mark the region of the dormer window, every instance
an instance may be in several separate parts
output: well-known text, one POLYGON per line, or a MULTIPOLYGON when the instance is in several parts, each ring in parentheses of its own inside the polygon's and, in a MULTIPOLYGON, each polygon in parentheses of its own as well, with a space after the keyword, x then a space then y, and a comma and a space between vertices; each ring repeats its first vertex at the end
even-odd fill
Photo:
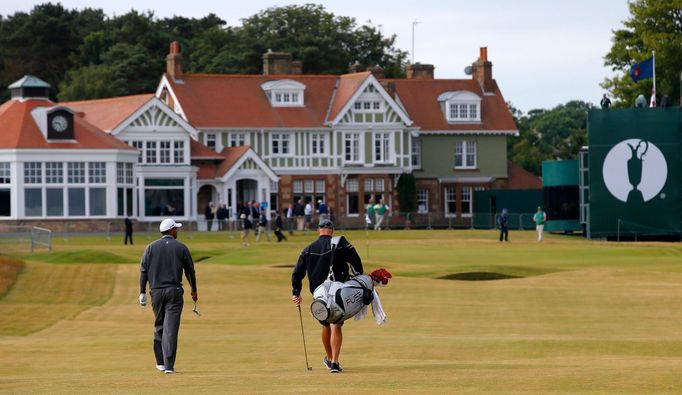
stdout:
POLYGON ((273 107, 300 107, 304 106, 304 95, 305 85, 293 80, 277 80, 275 81, 269 81, 261 85, 261 87, 265 93, 273 107))
POLYGON ((383 102, 378 100, 363 100, 354 102, 354 110, 357 112, 383 112, 382 106, 383 102))
POLYGON ((480 122, 481 118, 481 98, 477 95, 471 92, 465 91, 456 91, 452 92, 445 92, 438 97, 438 100, 444 112, 444 115, 449 123, 470 122, 480 122))

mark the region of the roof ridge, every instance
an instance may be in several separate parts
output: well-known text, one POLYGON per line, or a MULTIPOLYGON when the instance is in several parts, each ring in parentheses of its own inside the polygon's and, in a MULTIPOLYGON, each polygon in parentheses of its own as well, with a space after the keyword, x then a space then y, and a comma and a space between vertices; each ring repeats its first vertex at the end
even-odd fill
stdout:
POLYGON ((261 78, 332 78, 338 78, 344 75, 342 74, 272 74, 268 75, 258 74, 220 74, 200 73, 195 74, 183 74, 183 80, 185 77, 196 78, 254 78, 252 79, 261 78))
POLYGON ((150 93, 136 94, 132 95, 120 96, 105 98, 94 99, 90 99, 74 101, 69 101, 59 102, 55 104, 59 105, 76 104, 91 103, 95 103, 95 102, 99 103, 118 100, 124 99, 128 99, 136 97, 149 96, 150 98, 156 95, 152 92, 150 93))

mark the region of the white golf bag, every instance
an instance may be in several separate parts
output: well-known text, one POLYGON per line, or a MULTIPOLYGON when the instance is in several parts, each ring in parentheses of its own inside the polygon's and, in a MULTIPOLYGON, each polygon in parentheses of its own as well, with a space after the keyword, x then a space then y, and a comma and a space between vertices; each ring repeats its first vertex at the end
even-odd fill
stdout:
POLYGON ((373 291, 374 285, 371 277, 367 275, 356 275, 347 281, 343 282, 334 281, 333 274, 333 269, 334 253, 340 239, 340 237, 334 237, 331 242, 332 252, 329 276, 321 285, 316 288, 313 294, 313 301, 311 304, 311 312, 314 318, 321 322, 333 324, 338 324, 354 316, 360 312, 364 306, 369 305, 373 299, 373 291))

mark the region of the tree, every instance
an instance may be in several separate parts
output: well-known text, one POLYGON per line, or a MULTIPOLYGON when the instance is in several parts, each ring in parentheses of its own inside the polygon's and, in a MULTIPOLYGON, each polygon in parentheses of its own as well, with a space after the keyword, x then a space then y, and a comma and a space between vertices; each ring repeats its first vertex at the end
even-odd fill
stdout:
POLYGON ((403 173, 398 180, 397 187, 399 206, 400 212, 412 212, 416 211, 416 180, 413 174, 409 173, 403 173))
POLYGON ((654 82, 650 79, 633 82, 629 75, 629 70, 632 65, 650 57, 653 50, 656 55, 656 78, 658 102, 663 94, 669 94, 674 102, 679 103, 680 91, 680 72, 682 68, 682 3, 678 0, 634 0, 629 3, 630 17, 624 23, 625 28, 613 31, 613 44, 610 51, 605 57, 605 65, 609 66, 619 75, 605 79, 601 86, 609 91, 616 100, 614 107, 625 107, 632 106, 636 97, 643 93, 648 99, 654 82))

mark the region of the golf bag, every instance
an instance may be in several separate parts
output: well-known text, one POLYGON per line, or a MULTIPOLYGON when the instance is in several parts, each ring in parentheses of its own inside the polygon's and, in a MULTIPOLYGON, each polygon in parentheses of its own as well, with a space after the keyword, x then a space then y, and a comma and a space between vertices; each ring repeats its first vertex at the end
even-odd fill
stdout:
POLYGON ((340 237, 333 237, 331 243, 332 251, 330 269, 328 277, 321 285, 316 288, 313 294, 313 301, 311 304, 311 312, 314 318, 321 322, 333 324, 338 324, 354 316, 362 310, 363 306, 369 305, 373 299, 373 281, 371 277, 367 275, 356 275, 347 281, 343 282, 334 281, 333 274, 333 269, 334 253, 340 239, 340 237))

